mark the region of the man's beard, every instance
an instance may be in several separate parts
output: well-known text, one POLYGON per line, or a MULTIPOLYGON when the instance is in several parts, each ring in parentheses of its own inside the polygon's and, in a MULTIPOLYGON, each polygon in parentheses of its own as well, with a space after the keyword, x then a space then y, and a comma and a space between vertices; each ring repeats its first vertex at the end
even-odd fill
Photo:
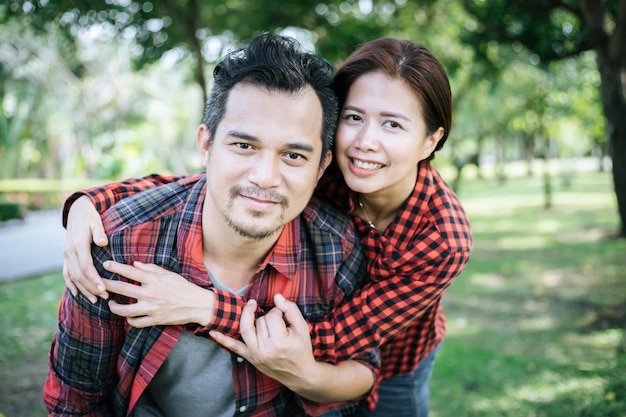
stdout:
MULTIPOLYGON (((256 187, 233 186, 230 191, 230 200, 226 208, 227 211, 224 213, 224 217, 229 227, 230 227, 242 237, 259 241, 267 238, 279 232, 285 226, 285 216, 284 211, 289 208, 289 203, 286 197, 274 191, 263 191, 256 187), (241 223, 236 222, 228 213, 232 212, 233 202, 235 198, 242 195, 248 197, 258 198, 262 200, 269 200, 277 203, 281 205, 283 210, 275 226, 264 230, 256 230, 241 223)), ((252 217, 261 217, 260 213, 253 213, 252 217)))

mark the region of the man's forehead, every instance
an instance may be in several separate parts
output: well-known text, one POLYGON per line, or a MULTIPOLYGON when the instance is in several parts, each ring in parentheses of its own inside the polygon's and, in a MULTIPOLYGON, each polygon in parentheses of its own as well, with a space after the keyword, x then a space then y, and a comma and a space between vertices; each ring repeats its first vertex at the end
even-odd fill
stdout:
POLYGON ((267 136, 292 137, 293 146, 312 146, 318 149, 322 144, 322 134, 323 114, 320 100, 312 87, 308 86, 295 93, 279 90, 272 90, 259 86, 242 82, 233 87, 228 98, 224 116, 218 129, 228 134, 245 139, 260 139, 267 136), (304 143, 310 142, 310 145, 301 145, 304 143))

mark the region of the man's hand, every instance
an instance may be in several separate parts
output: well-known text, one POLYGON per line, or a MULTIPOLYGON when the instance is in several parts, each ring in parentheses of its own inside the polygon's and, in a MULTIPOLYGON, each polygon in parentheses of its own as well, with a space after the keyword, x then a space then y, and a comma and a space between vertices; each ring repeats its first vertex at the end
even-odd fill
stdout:
POLYGON ((179 275, 166 270, 154 264, 144 264, 136 261, 133 266, 110 261, 106 261, 103 265, 107 270, 135 281, 141 285, 115 280, 104 280, 106 289, 110 292, 135 299, 136 303, 128 304, 122 304, 113 300, 109 300, 109 307, 113 313, 127 318, 128 323, 134 327, 146 327, 158 325, 168 325, 196 323, 206 327, 212 318, 215 300, 214 292, 195 285, 179 275))
POLYGON ((98 274, 93 264, 91 253, 91 242, 101 247, 107 246, 108 242, 100 216, 88 196, 82 196, 73 203, 68 214, 67 225, 67 231, 64 248, 64 255, 63 274, 67 287, 75 297, 79 291, 93 303, 97 302, 97 295, 107 300, 108 296, 102 279, 98 274))
POLYGON ((208 332, 216 341, 244 358, 260 371, 278 381, 303 397, 316 402, 329 402, 353 400, 367 393, 374 384, 374 375, 368 367, 356 361, 347 361, 334 365, 316 361, 313 355, 308 326, 296 304, 287 300, 282 295, 278 294, 273 298, 276 306, 265 315, 255 320, 256 302, 252 300, 244 307, 240 323, 240 331, 243 342, 237 340, 215 331, 208 332))
POLYGON ((307 383, 302 379, 303 375, 310 375, 316 364, 312 351, 312 347, 307 324, 296 304, 286 300, 281 294, 274 296, 276 307, 265 315, 255 320, 256 302, 251 300, 244 306, 240 323, 240 331, 243 342, 211 330, 210 334, 216 341, 244 358, 262 372, 287 386, 296 392, 307 383))

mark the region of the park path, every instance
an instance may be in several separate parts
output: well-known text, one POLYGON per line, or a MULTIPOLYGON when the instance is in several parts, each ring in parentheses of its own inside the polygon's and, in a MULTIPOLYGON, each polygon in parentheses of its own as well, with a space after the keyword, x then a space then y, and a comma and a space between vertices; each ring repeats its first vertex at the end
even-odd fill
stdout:
POLYGON ((0 223, 0 282, 14 280, 44 273, 61 271, 63 262, 63 247, 65 236, 65 231, 61 224, 61 210, 45 210, 47 211, 29 212, 23 220, 16 220, 0 223))

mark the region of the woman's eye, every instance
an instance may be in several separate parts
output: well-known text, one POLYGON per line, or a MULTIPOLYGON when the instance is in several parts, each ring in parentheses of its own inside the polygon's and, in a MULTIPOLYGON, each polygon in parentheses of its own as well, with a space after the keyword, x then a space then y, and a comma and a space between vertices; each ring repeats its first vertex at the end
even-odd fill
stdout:
POLYGON ((350 121, 360 121, 361 119, 361 117, 355 114, 348 114, 344 116, 344 119, 350 121))
POLYGON ((238 148, 243 149, 250 149, 250 145, 247 143, 237 143, 235 144, 238 148))

